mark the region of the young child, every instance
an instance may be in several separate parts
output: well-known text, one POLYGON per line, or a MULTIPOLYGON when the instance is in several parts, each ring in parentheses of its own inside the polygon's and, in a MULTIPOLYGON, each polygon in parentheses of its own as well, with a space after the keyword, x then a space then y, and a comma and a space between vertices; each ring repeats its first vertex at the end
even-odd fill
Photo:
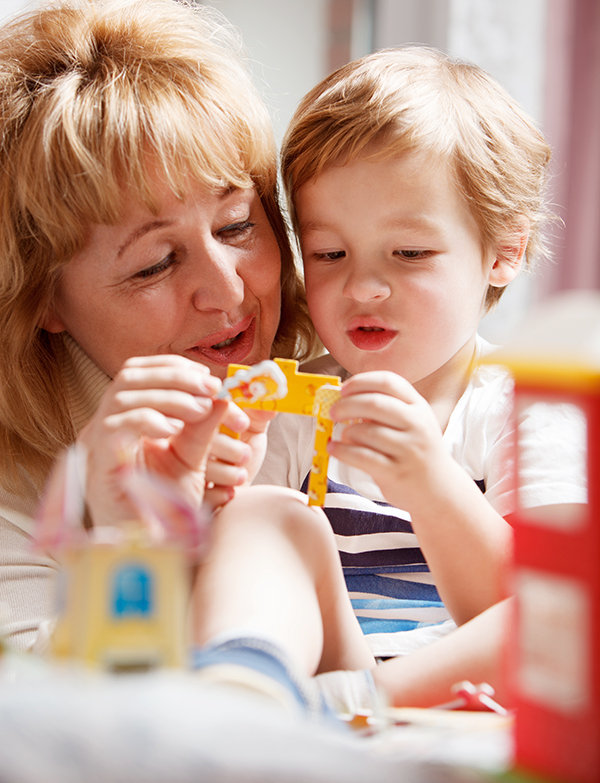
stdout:
MULTIPOLYGON (((541 133, 507 93, 482 69, 420 46, 378 52, 341 68, 315 87, 300 103, 283 144, 283 177, 303 258, 308 302, 312 320, 328 353, 302 369, 343 376, 342 398, 331 411, 336 427, 331 445, 326 512, 333 526, 353 606, 375 656, 386 658, 409 653, 480 614, 506 596, 506 570, 511 554, 510 514, 514 511, 512 381, 502 368, 478 364, 491 347, 476 334, 481 317, 492 308, 523 266, 531 265, 542 248, 541 229, 548 216, 543 197, 550 151, 541 133)), ((567 406, 539 406, 523 416, 521 442, 526 480, 519 501, 527 507, 586 501, 584 481, 572 456, 583 449, 573 411, 567 406)), ((270 427, 268 455, 256 481, 305 488, 312 456, 313 420, 281 414, 270 427)))

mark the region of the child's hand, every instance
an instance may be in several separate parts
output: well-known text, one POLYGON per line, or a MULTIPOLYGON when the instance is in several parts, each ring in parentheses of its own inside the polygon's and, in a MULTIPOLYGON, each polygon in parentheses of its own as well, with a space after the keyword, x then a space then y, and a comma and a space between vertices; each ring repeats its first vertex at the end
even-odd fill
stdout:
POLYGON ((341 461, 364 470, 372 476, 388 502, 409 512, 412 526, 433 576, 440 595, 457 624, 463 623, 504 597, 504 568, 509 559, 512 536, 510 527, 492 507, 469 475, 452 457, 443 444, 441 428, 431 406, 405 379, 391 372, 379 371, 352 376, 342 387, 342 397, 331 409, 332 419, 337 422, 351 421, 345 428, 339 441, 329 443, 329 452, 341 461))
POLYGON ((219 432, 213 442, 207 466, 207 488, 204 501, 213 508, 217 508, 230 500, 235 495, 235 487, 250 484, 256 475, 262 464, 267 447, 267 431, 269 423, 275 416, 276 412, 249 409, 243 410, 231 401, 222 424, 241 435, 240 439, 236 439, 219 432))
POLYGON ((342 385, 342 398, 332 407, 331 415, 334 422, 347 422, 339 441, 332 441, 329 445, 330 454, 345 463, 362 469, 371 475, 378 485, 387 501, 408 511, 427 497, 429 486, 450 458, 443 446, 440 426, 431 407, 409 382, 395 373, 386 371, 374 371, 353 376, 342 385))

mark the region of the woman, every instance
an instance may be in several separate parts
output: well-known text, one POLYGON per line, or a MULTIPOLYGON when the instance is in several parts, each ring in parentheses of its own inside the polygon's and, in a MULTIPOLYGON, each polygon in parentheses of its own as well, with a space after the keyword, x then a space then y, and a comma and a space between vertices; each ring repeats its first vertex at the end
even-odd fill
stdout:
MULTIPOLYGON (((276 154, 268 114, 247 75, 234 34, 207 10, 169 0, 65 1, 43 6, 15 19, 0 30, 0 183, 2 232, 0 238, 0 597, 6 632, 16 648, 28 648, 35 640, 38 624, 52 615, 51 594, 56 562, 30 547, 34 513, 51 464, 59 452, 77 439, 89 448, 91 480, 95 493, 87 498, 95 525, 121 510, 106 500, 110 473, 94 445, 106 441, 108 430, 165 437, 179 433, 180 454, 148 450, 143 456, 159 470, 181 477, 192 497, 201 497, 205 478, 186 468, 195 461, 193 438, 179 431, 182 420, 193 421, 204 414, 203 403, 194 397, 216 388, 212 375, 223 378, 228 362, 254 363, 271 355, 303 357, 311 344, 312 333, 277 197, 276 154), (130 357, 149 357, 121 369, 130 357)), ((214 463, 211 480, 229 485, 245 478, 245 470, 214 463)), ((227 423, 242 430, 248 422, 242 414, 227 423)))

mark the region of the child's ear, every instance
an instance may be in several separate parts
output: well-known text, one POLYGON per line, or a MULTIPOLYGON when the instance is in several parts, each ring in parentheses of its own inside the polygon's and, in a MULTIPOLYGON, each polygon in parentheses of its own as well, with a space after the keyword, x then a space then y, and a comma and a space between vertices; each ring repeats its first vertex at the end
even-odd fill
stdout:
POLYGON ((504 241, 500 242, 496 248, 496 255, 490 271, 489 280, 490 285, 501 288, 506 286, 516 278, 522 267, 529 237, 529 221, 523 217, 520 221, 512 226, 504 241))

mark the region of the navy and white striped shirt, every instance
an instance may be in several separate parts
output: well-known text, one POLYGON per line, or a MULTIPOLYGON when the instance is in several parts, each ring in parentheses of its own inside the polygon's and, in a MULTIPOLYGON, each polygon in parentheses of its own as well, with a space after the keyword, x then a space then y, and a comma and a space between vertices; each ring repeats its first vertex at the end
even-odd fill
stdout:
MULTIPOLYGON (((427 644, 455 627, 441 601, 411 525, 410 514, 386 503, 375 481, 363 471, 329 459, 328 486, 324 510, 332 524, 353 606, 374 654, 381 657, 404 654, 427 644)), ((517 503, 514 480, 514 431, 511 378, 503 368, 483 365, 477 369, 451 415, 442 439, 450 454, 479 485, 493 508, 503 517, 513 512, 517 503)), ((585 503, 585 429, 572 405, 536 405, 519 416, 520 468, 520 504, 530 507, 560 503, 585 503)), ((255 481, 300 489, 308 476, 313 456, 314 419, 282 413, 269 427, 269 448, 263 465, 255 481)), ((306 371, 346 377, 346 372, 327 355, 300 368, 306 371)), ((476 357, 492 348, 478 337, 476 357)))
MULTIPOLYGON (((432 581, 427 564, 413 532, 409 514, 383 501, 370 500, 344 484, 329 479, 324 510, 332 526, 352 604, 362 629, 381 656, 396 654, 407 642, 406 632, 427 628, 428 637, 436 626, 452 621, 432 581), (393 644, 394 636, 401 634, 397 644, 393 644)), ((301 490, 306 492, 308 475, 301 490)))

